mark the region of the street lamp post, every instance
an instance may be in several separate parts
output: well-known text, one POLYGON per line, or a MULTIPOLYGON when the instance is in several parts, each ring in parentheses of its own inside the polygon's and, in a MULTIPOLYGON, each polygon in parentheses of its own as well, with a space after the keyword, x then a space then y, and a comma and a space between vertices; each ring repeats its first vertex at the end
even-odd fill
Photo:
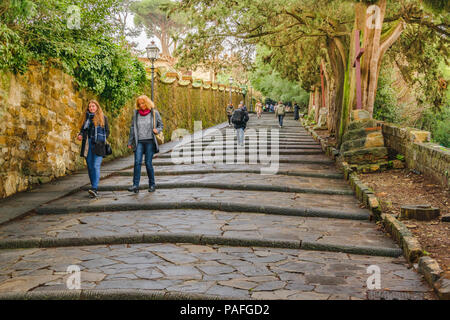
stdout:
POLYGON ((154 62, 157 58, 158 60, 159 52, 159 48, 156 46, 154 41, 150 41, 152 42, 146 47, 147 55, 148 59, 151 60, 152 64, 151 69, 151 100, 154 101, 154 62))
POLYGON ((242 88, 242 91, 244 99, 244 105, 246 105, 246 99, 247 91, 247 87, 248 86, 244 85, 240 88, 242 88))
POLYGON ((253 112, 253 108, 252 97, 252 86, 249 86, 250 92, 250 111, 253 112))
POLYGON ((232 87, 233 81, 234 79, 230 76, 229 80, 230 86, 230 106, 232 103, 232 87))

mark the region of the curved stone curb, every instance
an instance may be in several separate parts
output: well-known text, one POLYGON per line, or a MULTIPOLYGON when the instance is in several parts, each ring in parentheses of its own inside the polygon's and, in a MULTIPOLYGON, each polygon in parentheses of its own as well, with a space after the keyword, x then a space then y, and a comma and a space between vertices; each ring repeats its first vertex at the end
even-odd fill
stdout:
MULTIPOLYGON (((334 162, 329 160, 294 160, 280 159, 276 161, 279 163, 304 164, 309 164, 330 165, 334 165, 334 162)), ((168 166, 175 165, 196 164, 193 160, 187 163, 173 163, 173 161, 153 161, 153 166, 168 166)), ((256 164, 264 165, 268 165, 272 163, 261 163, 259 160, 256 164)), ((243 159, 245 163, 244 164, 248 163, 250 159, 243 159)), ((236 162, 232 162, 234 163, 226 163, 229 164, 240 164, 236 162)), ((202 162, 198 164, 208 164, 203 161, 202 162)), ((210 163, 213 164, 217 164, 215 163, 210 163)), ((190 160, 192 159, 187 159, 190 160)))
POLYGON ((393 257, 395 258, 401 256, 404 252, 399 248, 373 247, 367 247, 363 246, 359 247, 354 246, 342 245, 330 244, 313 242, 303 241, 302 240, 301 249, 306 250, 326 251, 335 252, 342 252, 344 253, 361 255, 378 256, 393 257))
MULTIPOLYGON (((260 191, 273 192, 296 193, 316 194, 339 195, 352 195, 354 194, 352 190, 338 189, 325 189, 303 188, 283 186, 266 185, 256 184, 235 184, 199 182, 178 182, 174 183, 164 182, 156 185, 156 189, 195 188, 208 188, 230 190, 260 191)), ((97 189, 100 191, 126 191, 131 185, 111 185, 109 186, 101 186, 97 189)), ((142 184, 139 189, 143 190, 148 189, 149 185, 147 184, 142 184)), ((90 186, 84 186, 81 190, 88 190, 90 186)))
POLYGON ((242 300, 235 297, 216 296, 212 295, 187 293, 150 290, 122 290, 120 289, 106 290, 81 289, 83 290, 66 290, 44 291, 18 292, 6 293, 0 294, 0 300, 242 300))
POLYGON ((243 212, 291 216, 314 217, 342 219, 355 220, 368 220, 370 216, 366 210, 352 211, 344 211, 312 207, 303 207, 291 208, 271 206, 266 206, 252 205, 240 203, 224 202, 210 202, 206 201, 194 202, 184 201, 182 202, 160 202, 144 203, 140 204, 136 203, 112 204, 104 205, 81 205, 72 207, 64 206, 52 206, 50 205, 42 206, 36 209, 36 214, 58 214, 77 213, 100 212, 128 211, 151 210, 189 209, 194 209, 215 210, 229 212, 243 212))
MULTIPOLYGON (((198 170, 169 171, 155 171, 155 176, 174 176, 183 175, 206 174, 220 174, 227 173, 225 174, 237 173, 262 174, 260 169, 251 170, 253 169, 239 169, 235 170, 229 169, 200 169, 198 170)), ((275 175, 297 176, 302 177, 321 178, 334 179, 342 179, 343 175, 339 173, 317 173, 309 172, 291 171, 279 170, 275 175)), ((133 172, 121 171, 113 174, 115 176, 133 176, 133 172)), ((145 176, 147 174, 144 170, 141 175, 145 176)))
POLYGON ((420 244, 407 227, 403 223, 396 219, 393 215, 389 214, 382 214, 383 224, 385 228, 392 236, 395 241, 403 248, 405 257, 409 263, 413 263, 417 262, 419 258, 423 255, 423 251, 420 244))
POLYGON ((445 277, 443 271, 440 267, 436 260, 428 256, 424 256, 419 259, 417 270, 424 275, 425 279, 428 283, 434 290, 438 296, 442 300, 450 300, 450 279, 445 277))
MULTIPOLYGON (((369 208, 373 217, 377 220, 381 220, 385 229, 392 237, 402 249, 402 253, 410 264, 414 264, 415 269, 419 272, 423 274, 427 282, 435 291, 442 300, 450 300, 450 280, 441 276, 442 272, 437 262, 433 259, 423 255, 423 250, 418 240, 413 235, 409 229, 400 221, 390 214, 383 214, 381 209, 380 202, 371 189, 362 182, 354 171, 346 162, 339 163, 344 172, 344 178, 350 183, 358 198, 365 206, 369 208)), ((307 128, 309 132, 313 135, 314 139, 319 141, 323 150, 337 162, 336 156, 339 152, 335 149, 327 145, 324 140, 313 131, 307 128)), ((301 244, 308 246, 305 242, 301 244)))
POLYGON ((273 240, 254 238, 242 238, 215 236, 196 234, 166 233, 145 233, 132 235, 120 236, 85 237, 73 238, 55 238, 4 240, 0 240, 0 249, 19 249, 42 248, 76 247, 102 245, 143 244, 166 243, 180 244, 209 245, 218 245, 234 247, 251 247, 270 248, 293 249, 317 251, 340 252, 361 255, 393 257, 397 257, 402 255, 402 250, 394 248, 339 245, 324 243, 311 242, 300 240, 273 240))

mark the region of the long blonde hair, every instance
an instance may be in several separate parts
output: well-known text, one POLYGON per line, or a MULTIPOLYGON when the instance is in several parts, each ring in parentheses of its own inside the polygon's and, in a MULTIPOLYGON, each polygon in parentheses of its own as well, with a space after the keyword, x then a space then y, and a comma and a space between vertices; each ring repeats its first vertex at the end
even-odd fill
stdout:
POLYGON ((145 95, 140 95, 136 100, 136 109, 138 110, 140 109, 139 104, 139 100, 144 100, 144 104, 145 104, 147 108, 145 109, 153 110, 151 109, 156 109, 155 106, 154 102, 147 96, 145 95))
POLYGON ((94 124, 96 127, 99 126, 104 127, 105 125, 104 118, 104 114, 100 105, 98 101, 96 100, 90 100, 87 105, 87 107, 84 114, 81 116, 79 127, 82 127, 84 123, 86 120, 86 112, 89 112, 89 105, 92 103, 94 103, 97 107, 93 120, 94 124))

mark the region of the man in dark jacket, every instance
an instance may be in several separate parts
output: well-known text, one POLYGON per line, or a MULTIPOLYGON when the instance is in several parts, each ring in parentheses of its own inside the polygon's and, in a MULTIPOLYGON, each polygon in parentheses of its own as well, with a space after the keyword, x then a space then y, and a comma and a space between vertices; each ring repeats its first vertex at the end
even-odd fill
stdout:
POLYGON ((295 101, 294 104, 294 120, 299 120, 299 106, 295 101))
POLYGON ((237 133, 237 137, 238 145, 243 146, 244 146, 244 134, 249 117, 248 113, 244 108, 244 106, 242 102, 239 106, 239 108, 234 111, 232 117, 232 122, 234 125, 237 133))

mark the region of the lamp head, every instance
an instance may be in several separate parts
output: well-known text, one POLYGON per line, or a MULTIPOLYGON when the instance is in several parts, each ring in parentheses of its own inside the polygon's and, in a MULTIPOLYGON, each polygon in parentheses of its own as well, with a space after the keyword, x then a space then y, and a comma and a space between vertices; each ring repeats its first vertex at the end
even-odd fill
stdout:
POLYGON ((159 52, 159 48, 156 46, 154 41, 150 41, 152 42, 146 47, 147 56, 149 60, 155 61, 157 58, 158 60, 159 52))

